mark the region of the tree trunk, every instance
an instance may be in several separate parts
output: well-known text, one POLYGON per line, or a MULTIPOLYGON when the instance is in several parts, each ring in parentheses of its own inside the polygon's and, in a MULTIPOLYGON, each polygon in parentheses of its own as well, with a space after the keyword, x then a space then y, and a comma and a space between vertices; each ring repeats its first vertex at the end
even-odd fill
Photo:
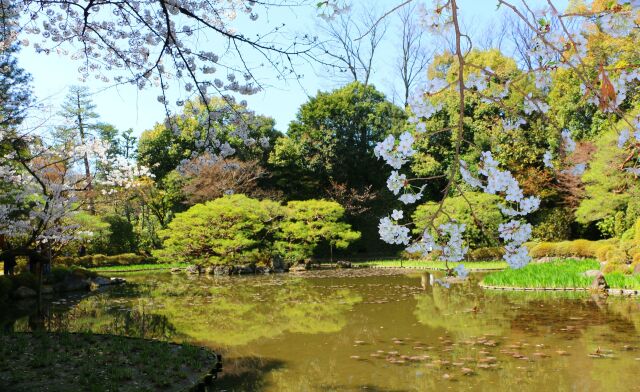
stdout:
MULTIPOLYGON (((96 215, 95 205, 94 201, 93 188, 92 178, 88 156, 86 150, 83 157, 87 185, 89 208, 91 215, 96 215)), ((81 108, 80 97, 78 94, 77 103, 77 109, 78 111, 77 118, 81 144, 84 146, 86 141, 85 129, 84 128, 84 122, 81 113, 81 108)))

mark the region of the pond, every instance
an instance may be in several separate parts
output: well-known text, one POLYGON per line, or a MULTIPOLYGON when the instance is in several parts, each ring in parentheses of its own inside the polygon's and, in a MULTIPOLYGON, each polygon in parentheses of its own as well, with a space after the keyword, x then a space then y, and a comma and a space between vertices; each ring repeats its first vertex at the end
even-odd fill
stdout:
MULTIPOLYGON (((431 274, 378 270, 312 272, 304 277, 290 275, 220 278, 161 273, 128 275, 129 284, 84 296, 74 296, 54 299, 44 305, 47 316, 43 324, 49 330, 90 331, 192 343, 210 347, 223 354, 224 370, 215 391, 416 391, 441 389, 460 390, 517 390, 526 391, 557 390, 640 390, 636 378, 640 363, 640 303, 638 299, 610 298, 603 300, 579 293, 511 293, 484 291, 477 287, 478 276, 463 284, 446 289, 435 283, 431 274)), ((28 330, 35 327, 36 319, 26 311, 1 309, 0 326, 6 330, 28 330)))

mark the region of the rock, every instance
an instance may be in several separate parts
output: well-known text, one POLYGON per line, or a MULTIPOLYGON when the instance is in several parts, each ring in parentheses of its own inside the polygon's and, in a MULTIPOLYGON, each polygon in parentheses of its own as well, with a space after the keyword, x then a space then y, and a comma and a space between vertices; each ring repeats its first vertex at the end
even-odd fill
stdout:
POLYGON ((634 266, 632 274, 635 275, 640 275, 640 263, 639 263, 634 266))
POLYGON ((89 285, 89 289, 90 291, 94 291, 98 290, 101 286, 96 283, 97 282, 91 281, 89 285))
POLYGON ((228 276, 232 274, 234 269, 230 266, 226 265, 218 265, 214 267, 214 275, 217 276, 228 276))
POLYGON ((111 277, 110 280, 112 285, 117 285, 126 283, 126 279, 118 277, 111 277))
POLYGON ((54 289, 52 286, 48 285, 43 285, 41 289, 41 293, 44 295, 50 295, 54 293, 54 289))
POLYGON ((258 274, 269 274, 273 272, 272 268, 259 266, 255 268, 255 273, 258 274))
POLYGON ((95 278, 94 277, 93 281, 96 285, 101 286, 105 286, 110 285, 112 284, 112 280, 101 276, 99 276, 95 278))
POLYGON ((588 270, 583 273, 583 276, 587 277, 591 277, 594 278, 598 276, 602 272, 599 270, 588 270))
POLYGON ((241 265, 234 268, 234 272, 241 275, 254 274, 255 272, 255 265, 251 264, 247 265, 241 265))
POLYGON ((271 261, 271 266, 274 271, 283 271, 287 269, 288 267, 284 260, 279 256, 275 256, 271 261))
POLYGON ((350 268, 352 267, 352 263, 348 261, 337 261, 336 264, 337 267, 340 268, 350 268))
POLYGON ((170 272, 173 273, 178 273, 182 272, 182 269, 180 268, 171 268, 170 272))
POLYGON ((22 299, 35 297, 38 293, 36 291, 30 288, 23 286, 21 286, 13 292, 13 296, 18 299, 22 299))
POLYGON ((310 264, 306 263, 299 263, 295 265, 291 267, 290 267, 289 271, 292 272, 302 272, 306 271, 310 269, 310 264))
POLYGON ((87 290, 89 289, 91 284, 91 280, 74 274, 66 276, 63 280, 54 286, 54 289, 59 292, 61 292, 87 290))
POLYGON ((190 274, 200 274, 201 272, 201 268, 197 265, 191 265, 186 268, 186 272, 190 274))
POLYGON ((594 290, 599 291, 603 291, 609 288, 609 286, 606 281, 603 273, 599 271, 598 270, 599 273, 595 278, 593 282, 592 281, 591 289, 594 290))

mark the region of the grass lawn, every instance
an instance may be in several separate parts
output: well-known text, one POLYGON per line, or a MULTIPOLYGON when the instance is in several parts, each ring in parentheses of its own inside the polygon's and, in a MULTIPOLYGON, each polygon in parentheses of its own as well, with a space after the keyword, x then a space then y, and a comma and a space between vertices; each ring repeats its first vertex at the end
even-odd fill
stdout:
MULTIPOLYGON (((437 261, 415 260, 401 260, 398 259, 394 260, 384 260, 378 261, 358 262, 353 264, 360 266, 367 266, 372 267, 376 266, 387 267, 397 267, 414 268, 445 269, 446 266, 444 262, 437 261)), ((479 269, 500 269, 507 268, 507 263, 503 261, 476 261, 474 262, 462 262, 466 268, 470 270, 479 269)), ((452 268, 456 266, 456 263, 449 263, 449 267, 452 268)))
POLYGON ((132 271, 148 270, 161 269, 184 268, 190 265, 187 263, 155 263, 151 264, 124 265, 88 268, 89 270, 99 272, 119 271, 123 272, 132 271))
POLYGON ((81 334, 15 333, 0 336, 0 390, 27 391, 181 391, 197 383, 206 374, 216 367, 217 361, 215 353, 203 348, 185 345, 179 345, 162 342, 106 335, 81 334))
MULTIPOLYGON (((553 288, 589 288, 594 279, 582 275, 586 270, 596 270, 600 268, 600 264, 595 260, 558 259, 547 263, 532 263, 521 269, 515 270, 509 269, 484 276, 483 283, 490 286, 510 287, 553 288)), ((624 289, 640 289, 640 276, 624 275, 620 273, 611 273, 604 276, 611 288, 624 289)))

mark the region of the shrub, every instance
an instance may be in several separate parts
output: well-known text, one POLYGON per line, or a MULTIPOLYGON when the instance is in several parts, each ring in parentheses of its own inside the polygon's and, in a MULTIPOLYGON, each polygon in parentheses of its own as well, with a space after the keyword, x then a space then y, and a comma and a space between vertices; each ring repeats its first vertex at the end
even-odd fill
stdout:
POLYGON ((137 243, 136 236, 134 232, 133 226, 125 217, 118 215, 109 215, 102 218, 104 222, 108 223, 109 227, 109 238, 103 251, 109 255, 129 253, 137 251, 137 243))
POLYGON ((612 273, 617 273, 630 274, 631 271, 628 264, 623 263, 611 262, 607 262, 604 267, 603 269, 603 273, 607 274, 612 273))
POLYGON ((284 219, 276 228, 274 248, 285 260, 292 262, 301 261, 310 258, 318 245, 322 242, 326 242, 329 246, 341 249, 347 248, 350 243, 360 238, 360 233, 351 230, 351 225, 340 221, 344 214, 344 208, 335 202, 322 200, 309 200, 305 201, 290 201, 286 206, 284 219))
POLYGON ((267 209, 265 203, 242 195, 231 195, 202 204, 196 204, 188 210, 178 214, 165 230, 160 231, 160 235, 164 240, 162 249, 153 253, 163 261, 174 261, 193 262, 197 264, 216 264, 237 263, 257 256, 260 249, 266 247, 266 241, 270 234, 272 222, 284 214, 277 208, 267 209))
POLYGON ((556 247, 554 243, 547 242, 543 242, 533 246, 530 250, 529 253, 531 257, 536 258, 548 257, 555 256, 556 247))
POLYGON ((625 251, 619 248, 613 248, 607 252, 605 260, 608 264, 613 263, 626 264, 627 260, 627 255, 625 251))
POLYGON ((537 241, 559 241, 568 239, 571 234, 571 226, 573 218, 573 214, 570 210, 563 208, 553 208, 551 209, 542 210, 535 215, 534 218, 532 234, 532 238, 537 241))
POLYGON ((193 262, 197 264, 232 264, 264 262, 276 254, 289 261, 297 261, 309 258, 318 244, 324 242, 336 248, 345 248, 361 234, 351 230, 351 226, 340 221, 345 211, 338 203, 321 200, 293 201, 284 206, 269 200, 260 201, 241 195, 231 195, 202 204, 195 205, 185 212, 177 215, 166 230, 160 232, 164 239, 163 248, 153 253, 163 261, 178 261, 193 262))
POLYGON ((16 275, 13 275, 9 277, 13 284, 12 289, 16 289, 19 287, 24 286, 36 290, 38 285, 37 286, 38 281, 36 276, 29 272, 23 272, 25 273, 20 273, 16 275))
POLYGON ((616 245, 608 243, 602 243, 596 250, 595 254, 597 259, 602 262, 606 262, 607 260, 608 254, 616 249, 616 245))
POLYGON ((484 248, 480 248, 470 251, 469 256, 471 260, 475 261, 494 260, 501 259, 504 254, 504 248, 498 247, 486 247, 484 248))
POLYGON ((74 266, 87 268, 100 267, 123 265, 136 265, 151 262, 155 262, 155 260, 143 256, 130 253, 125 254, 109 256, 100 254, 83 256, 81 257, 58 257, 54 260, 54 264, 59 266, 74 267, 74 266))

